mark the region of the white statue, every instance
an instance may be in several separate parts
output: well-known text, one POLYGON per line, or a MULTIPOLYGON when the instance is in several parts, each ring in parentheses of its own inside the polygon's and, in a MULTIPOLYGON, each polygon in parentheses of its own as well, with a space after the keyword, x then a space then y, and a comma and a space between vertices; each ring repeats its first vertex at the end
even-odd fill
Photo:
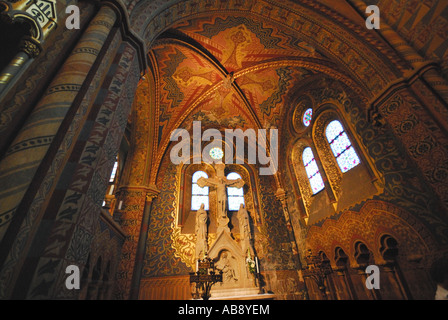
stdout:
POLYGON ((230 231, 228 227, 229 219, 228 219, 225 206, 226 206, 226 187, 232 187, 239 188, 243 187, 245 183, 242 179, 227 179, 224 174, 225 164, 221 163, 215 164, 216 168, 216 176, 211 178, 206 178, 202 177, 198 179, 197 184, 202 188, 206 186, 211 187, 215 187, 217 196, 218 208, 217 206, 218 228, 217 232, 218 234, 223 230, 230 231))
POLYGON ((239 227, 241 242, 242 250, 246 255, 249 249, 252 256, 254 253, 250 244, 250 242, 252 238, 249 221, 249 216, 247 211, 244 206, 244 204, 240 204, 240 207, 238 212, 237 215, 239 223, 239 227))
POLYGON ((217 269, 222 271, 223 273, 223 283, 234 283, 238 281, 235 270, 235 268, 232 264, 229 258, 229 253, 228 251, 223 251, 219 260, 215 265, 217 269))
POLYGON ((196 258, 200 259, 204 257, 207 253, 207 222, 208 218, 207 213, 204 208, 204 204, 201 204, 200 209, 197 211, 196 216, 196 223, 195 232, 197 237, 196 246, 196 258))

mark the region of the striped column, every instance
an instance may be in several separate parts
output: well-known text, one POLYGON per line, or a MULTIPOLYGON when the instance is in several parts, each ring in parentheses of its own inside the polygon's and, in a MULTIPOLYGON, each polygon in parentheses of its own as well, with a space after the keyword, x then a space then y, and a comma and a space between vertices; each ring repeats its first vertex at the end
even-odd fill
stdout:
POLYGON ((0 162, 0 240, 2 239, 13 216, 35 175, 39 166, 44 158, 61 124, 79 92, 110 32, 117 18, 116 14, 109 6, 103 6, 92 21, 75 48, 64 64, 35 108, 0 162))
MULTIPOLYGON (((427 60, 423 57, 411 46, 391 27, 382 18, 381 20, 380 27, 378 31, 383 38, 391 45, 402 58, 406 60, 413 69, 417 70, 424 65, 427 60)), ((448 103, 448 81, 441 76, 434 68, 422 74, 424 79, 440 96, 444 100, 447 105, 448 103)), ((368 16, 365 12, 367 6, 365 2, 361 0, 346 0, 350 4, 364 17, 368 16)))
POLYGON ((0 75, 0 95, 1 95, 12 79, 20 72, 22 68, 25 64, 30 58, 25 52, 19 51, 9 65, 5 67, 3 71, 0 75))

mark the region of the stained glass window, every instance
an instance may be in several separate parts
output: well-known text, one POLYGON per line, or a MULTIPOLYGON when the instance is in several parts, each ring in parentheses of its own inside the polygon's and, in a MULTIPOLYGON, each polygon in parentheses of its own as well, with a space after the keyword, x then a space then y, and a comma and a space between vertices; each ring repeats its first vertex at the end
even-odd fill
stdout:
POLYGON ((201 188, 197 183, 198 179, 202 177, 207 178, 208 178, 208 176, 205 172, 201 171, 198 171, 193 174, 192 179, 192 187, 191 210, 199 210, 202 203, 204 203, 204 208, 205 210, 209 210, 209 187, 205 187, 201 188))
POLYGON ((311 122, 312 118, 313 111, 312 108, 307 109, 304 113, 303 118, 303 120, 302 118, 303 123, 305 126, 309 126, 311 122))
POLYGON ((218 147, 215 147, 211 149, 209 153, 212 159, 213 159, 217 160, 222 159, 224 154, 222 149, 218 147))
POLYGON ((349 139, 342 125, 338 120, 334 120, 327 125, 326 132, 326 136, 329 143, 331 147, 333 153, 342 172, 345 173, 359 164, 360 160, 349 139))
POLYGON ((324 184, 315 159, 312 151, 310 147, 306 147, 308 148, 305 148, 302 155, 303 161, 308 178, 313 192, 313 194, 315 194, 323 189, 324 189, 324 184))
MULTIPOLYGON (((240 204, 244 204, 244 193, 243 188, 228 187, 227 189, 228 201, 228 210, 231 211, 238 211, 240 207, 240 204)), ((234 172, 232 172, 227 175, 227 179, 232 180, 241 179, 241 177, 238 173, 234 172)))

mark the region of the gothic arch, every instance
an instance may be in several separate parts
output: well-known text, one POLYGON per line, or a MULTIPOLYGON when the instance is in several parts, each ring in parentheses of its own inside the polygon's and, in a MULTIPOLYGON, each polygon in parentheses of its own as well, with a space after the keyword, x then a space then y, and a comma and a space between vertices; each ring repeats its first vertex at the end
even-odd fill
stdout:
MULTIPOLYGON (((312 127, 312 137, 321 160, 334 196, 336 200, 340 198, 341 194, 342 181, 344 173, 342 172, 332 151, 326 136, 326 129, 329 123, 335 120, 340 122, 351 143, 352 147, 355 151, 360 160, 359 166, 365 169, 367 179, 366 182, 370 185, 378 179, 379 175, 370 161, 366 151, 357 134, 353 129, 353 125, 347 120, 338 104, 329 103, 325 103, 315 107, 314 125, 312 127)), ((359 180, 364 181, 364 179, 359 180)))
MULTIPOLYGON (((245 206, 252 218, 253 222, 257 225, 261 224, 263 215, 261 211, 262 207, 260 204, 260 194, 259 182, 257 178, 256 168, 246 162, 242 164, 235 163, 226 165, 225 174, 226 175, 230 172, 236 172, 241 175, 242 179, 247 183, 244 186, 244 192, 245 206)), ((179 195, 177 223, 182 226, 190 209, 189 209, 191 197, 191 178, 193 173, 197 171, 205 171, 210 178, 216 175, 216 171, 211 164, 204 163, 198 164, 191 163, 182 165, 179 171, 179 178, 180 182, 179 195)), ((211 211, 217 211, 213 204, 215 202, 211 200, 211 211)), ((214 192, 210 192, 209 197, 215 197, 214 192)))
MULTIPOLYGON (((222 77, 221 81, 215 84, 189 105, 188 109, 177 118, 172 119, 170 125, 166 128, 164 137, 158 137, 157 150, 158 156, 151 160, 151 183, 154 183, 155 175, 169 144, 169 130, 180 126, 189 115, 200 106, 204 98, 210 95, 225 84, 228 79, 229 73, 213 60, 213 55, 207 50, 198 46, 193 46, 183 40, 187 35, 176 37, 170 30, 174 30, 179 26, 191 28, 199 28, 191 21, 202 19, 208 23, 213 23, 215 17, 225 17, 231 15, 247 17, 256 21, 265 21, 291 36, 302 39, 316 47, 326 58, 300 57, 294 60, 288 59, 276 59, 240 70, 231 75, 233 82, 242 75, 264 68, 273 68, 281 66, 290 66, 312 70, 338 80, 355 90, 359 95, 370 97, 395 78, 398 71, 391 61, 398 58, 379 42, 370 37, 367 44, 359 39, 368 35, 357 26, 323 5, 308 1, 303 4, 292 3, 288 6, 276 5, 269 3, 250 1, 234 1, 220 2, 216 1, 196 2, 187 1, 164 4, 153 3, 149 5, 142 1, 133 1, 128 8, 132 10, 131 19, 133 27, 145 40, 147 48, 152 50, 158 45, 165 43, 187 46, 213 65, 222 77), (341 57, 347 61, 338 61, 336 57, 341 57), (376 74, 381 74, 381 79, 375 79, 376 74), (323 10, 326 14, 316 13, 323 10), (318 31, 321 37, 315 37, 318 31), (283 13, 288 12, 286 19, 283 13), (362 74, 360 79, 356 74, 362 74)), ((261 127, 261 121, 244 96, 238 86, 233 83, 233 87, 240 96, 242 102, 256 128, 261 127)), ((155 127, 154 134, 158 135, 159 98, 156 98, 155 127)), ((155 87, 156 97, 160 94, 156 79, 155 87)), ((158 70, 154 65, 147 70, 158 70)), ((154 57, 150 54, 150 61, 154 62, 154 57)), ((157 78, 156 74, 147 77, 157 78)), ((143 113, 142 118, 148 118, 143 113)))
POLYGON ((383 245, 381 240, 386 235, 394 238, 397 242, 404 255, 422 263, 424 265, 430 264, 434 253, 430 252, 430 248, 438 247, 429 230, 422 224, 415 219, 411 219, 411 215, 403 209, 382 201, 368 200, 362 207, 359 212, 351 211, 345 211, 336 219, 328 219, 320 226, 312 226, 309 230, 306 237, 306 243, 308 248, 315 252, 323 251, 332 254, 328 257, 333 261, 335 261, 336 248, 341 248, 349 258, 351 267, 359 265, 355 258, 356 255, 356 248, 355 244, 360 241, 366 245, 371 251, 376 264, 384 264, 385 262, 381 249, 383 245))
POLYGON ((403 68, 404 64, 392 51, 377 38, 368 37, 368 43, 360 40, 368 34, 362 28, 349 21, 327 7, 312 1, 307 1, 303 3, 291 2, 281 5, 260 1, 208 1, 202 2, 186 1, 170 4, 165 6, 161 5, 156 9, 153 5, 147 5, 142 1, 135 6, 131 16, 134 29, 144 38, 148 49, 159 34, 180 22, 193 17, 208 17, 218 14, 228 14, 249 16, 253 18, 273 22, 297 36, 311 43, 330 56, 335 57, 345 51, 347 54, 342 56, 340 63, 350 70, 364 73, 360 82, 371 88, 378 87, 374 91, 378 90, 390 81, 396 78, 400 71, 392 63, 397 62, 399 67, 403 68), (380 78, 376 78, 376 73, 381 74, 380 78), (322 15, 319 11, 325 12, 326 16, 322 15), (320 37, 315 38, 319 31, 320 37), (351 44, 351 50, 347 44, 351 44))
MULTIPOLYGON (((191 185, 191 174, 197 170, 205 171, 211 178, 217 173, 212 165, 204 162, 197 164, 193 163, 178 165, 172 173, 176 177, 173 179, 175 183, 173 187, 175 191, 175 196, 172 202, 166 204, 174 207, 170 216, 171 225, 166 227, 170 232, 171 246, 175 256, 188 268, 194 268, 194 250, 195 238, 194 229, 184 230, 178 221, 185 220, 185 213, 189 213, 188 204, 184 205, 190 197, 188 185, 191 185)), ((245 190, 245 200, 247 210, 255 226, 262 224, 264 215, 261 203, 260 188, 260 184, 258 174, 255 174, 257 169, 245 160, 244 164, 227 164, 225 174, 231 171, 235 171, 241 174, 242 178, 246 181, 245 190)), ((216 212, 216 204, 214 198, 216 196, 214 191, 210 190, 209 194, 210 200, 210 210, 216 212)), ((209 247, 216 239, 217 233, 209 230, 208 241, 209 247)), ((165 157, 162 164, 162 167, 170 162, 169 157, 165 157)), ((193 162, 193 156, 190 156, 190 162, 193 162)), ((168 165, 172 167, 176 167, 172 164, 168 165)), ((211 227, 216 228, 215 224, 211 227)))
MULTIPOLYGON (((187 165, 182 166, 180 177, 180 185, 182 186, 179 191, 179 199, 181 199, 178 210, 179 210, 178 218, 177 222, 180 226, 184 225, 186 218, 191 210, 191 201, 192 181, 192 177, 195 172, 202 171, 206 173, 209 178, 215 175, 215 169, 209 164, 204 163, 198 164, 191 163, 187 165)), ((209 198, 210 196, 210 190, 209 192, 209 198)))
POLYGON ((306 215, 302 218, 307 218, 309 215, 309 209, 311 205, 311 201, 312 192, 309 186, 309 182, 304 168, 302 158, 303 151, 306 147, 310 147, 308 142, 300 140, 295 143, 291 153, 288 157, 293 169, 293 185, 298 192, 299 192, 301 196, 300 198, 303 202, 306 215))

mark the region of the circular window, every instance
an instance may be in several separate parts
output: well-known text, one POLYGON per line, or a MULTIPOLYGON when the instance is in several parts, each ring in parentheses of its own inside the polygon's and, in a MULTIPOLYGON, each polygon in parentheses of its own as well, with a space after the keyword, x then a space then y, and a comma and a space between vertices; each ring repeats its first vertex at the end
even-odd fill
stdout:
POLYGON ((209 153, 212 159, 217 160, 222 159, 222 158, 224 154, 222 149, 218 147, 215 147, 211 149, 209 153))
POLYGON ((304 112, 302 120, 303 124, 308 127, 310 125, 312 118, 312 114, 313 112, 311 107, 304 112))

